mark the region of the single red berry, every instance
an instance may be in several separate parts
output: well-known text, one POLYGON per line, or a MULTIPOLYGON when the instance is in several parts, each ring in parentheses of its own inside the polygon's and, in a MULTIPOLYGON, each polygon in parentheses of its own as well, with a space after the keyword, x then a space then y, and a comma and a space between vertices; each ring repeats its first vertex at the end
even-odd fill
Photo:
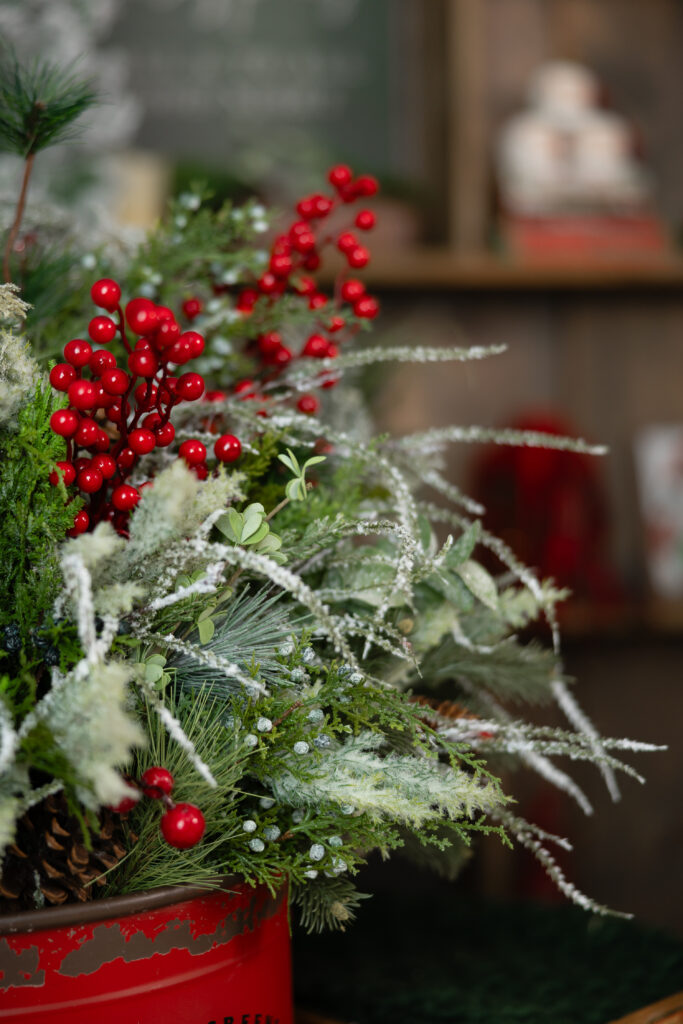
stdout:
POLYGON ((175 315, 171 309, 162 305, 156 305, 155 307, 159 323, 168 322, 175 322, 175 315))
POLYGON ((95 444, 100 428, 93 418, 85 417, 80 420, 80 422, 74 438, 77 444, 82 447, 89 447, 95 444))
POLYGON ((112 478, 116 472, 117 468, 117 464, 113 457, 107 454, 100 453, 95 455, 92 460, 92 466, 99 471, 105 480, 112 478))
POLYGON ((117 465, 120 470, 124 472, 132 467, 136 460, 136 455, 132 448, 128 447, 124 447, 119 453, 116 459, 117 465))
POLYGON ((328 342, 327 349, 325 355, 326 358, 336 358, 339 354, 339 347, 332 342, 328 342))
POLYGON ((317 292, 310 296, 308 305, 310 310, 315 310, 323 307, 328 304, 328 297, 322 293, 317 292))
POLYGON ((365 295, 355 302, 353 308, 354 314, 360 318, 373 319, 378 315, 380 308, 378 301, 372 296, 365 295))
POLYGON ((370 230, 375 226, 376 220, 375 214, 371 211, 367 210, 363 210, 358 212, 355 219, 355 223, 358 228, 365 231, 370 230))
POLYGON ((121 368, 112 368, 104 371, 101 375, 100 382, 104 390, 109 394, 115 396, 119 396, 125 394, 130 384, 130 379, 127 373, 121 368))
POLYGON ((198 463, 191 466, 191 470, 200 481, 207 479, 208 475, 208 466, 204 463, 198 463))
POLYGON ((334 206, 333 200, 328 197, 321 195, 316 195, 313 199, 314 210, 316 217, 324 217, 328 215, 334 206))
POLYGON ((56 469, 49 474, 49 482, 53 485, 57 485, 61 478, 66 486, 70 486, 74 481, 76 476, 76 470, 71 462, 63 461, 56 462, 56 469))
POLYGON ((337 316, 333 316, 327 324, 327 328, 330 333, 335 333, 341 330, 345 327, 345 321, 343 317, 337 316))
POLYGON ((91 465, 91 459, 84 457, 79 457, 74 460, 74 468, 77 474, 90 467, 91 465))
POLYGON ((95 282, 91 288, 91 297, 94 304, 110 312, 115 311, 120 302, 121 294, 121 289, 117 282, 111 279, 104 278, 95 282))
POLYGON ((357 279, 350 278, 342 284, 341 292, 341 296, 344 301, 352 303, 364 295, 366 290, 363 282, 357 279))
POLYGON ((196 845, 201 839, 205 830, 205 820, 203 814, 196 806, 189 803, 178 803, 162 816, 160 826, 163 837, 168 844, 178 849, 187 849, 196 845))
POLYGON ((93 467, 89 467, 82 470, 78 475, 77 480, 77 484, 80 490, 89 494, 97 492, 103 485, 103 478, 100 472, 93 467))
POLYGON ((160 426, 155 427, 153 431, 155 435, 158 448, 159 447, 166 447, 172 443, 175 437, 175 427, 169 422, 168 422, 160 426))
POLYGON ((176 395, 184 401, 194 401, 201 397, 205 389, 205 383, 203 378, 200 374, 192 372, 187 372, 179 377, 176 389, 176 395))
POLYGON ((122 815, 127 813, 135 807, 138 801, 130 797, 124 797, 117 805, 109 805, 109 810, 113 813, 122 815))
POLYGON ((177 341, 181 333, 181 327, 174 321, 163 319, 160 324, 159 329, 154 336, 154 344, 158 351, 167 349, 177 341))
POLYGON ((294 282, 294 287, 298 294, 305 295, 315 292, 316 288, 315 280, 311 277, 307 276, 300 276, 294 282))
POLYGON ((183 365, 192 359, 194 346, 192 342, 181 335, 169 348, 165 350, 165 356, 169 361, 178 365, 183 365))
POLYGON ((297 402, 297 407, 300 412, 310 415, 315 414, 319 408, 319 402, 313 395, 307 394, 303 394, 297 402))
POLYGON ((162 419, 159 413, 155 412, 150 412, 142 420, 142 425, 148 430, 152 431, 162 423, 162 419))
POLYGON ((182 302, 182 308, 183 312, 188 319, 192 320, 199 316, 203 308, 202 302, 197 297, 191 297, 182 302))
POLYGON ((370 258, 370 252, 364 247, 359 245, 352 249, 347 251, 346 255, 349 266, 357 269, 366 266, 370 258))
POLYGON ((187 331, 180 336, 180 340, 185 344, 188 345, 191 351, 191 358, 196 358, 203 353, 205 346, 205 341, 202 335, 195 331, 187 331))
POLYGON ((203 402, 218 402, 223 401, 227 398, 227 394, 223 391, 219 390, 212 390, 206 392, 203 397, 203 402))
POLYGON ((150 338, 142 336, 136 341, 134 345, 134 350, 149 350, 153 347, 150 338))
POLYGON ((155 766, 147 769, 142 775, 140 779, 145 796, 154 799, 160 799, 162 795, 170 795, 174 786, 174 780, 173 776, 166 768, 155 766))
POLYGON ((214 452, 217 459, 222 462, 229 463, 235 462, 241 455, 242 448, 241 443, 237 437, 231 434, 225 434, 216 440, 214 447, 214 452))
POLYGON ((296 209, 300 217, 306 220, 313 219, 316 215, 314 200, 311 196, 300 200, 296 205, 296 209))
POLYGON ((112 404, 107 407, 107 416, 109 420, 120 425, 123 419, 123 415, 122 404, 120 399, 115 398, 112 404))
POLYGON ((245 378, 235 384, 233 388, 233 394, 241 394, 253 390, 254 384, 253 380, 245 378))
POLYGON ((95 342, 101 344, 107 344, 113 341, 116 335, 117 330, 115 322, 109 317, 105 316, 96 316, 90 322, 88 326, 88 333, 90 338, 95 342))
POLYGON ((125 313, 126 320, 133 332, 139 335, 154 334, 160 325, 160 321, 155 304, 149 299, 142 297, 137 297, 127 302, 125 313))
POLYGON ((137 405, 146 408, 151 408, 156 402, 158 391, 158 387, 150 380, 137 385, 133 392, 137 405))
POLYGON ((156 356, 151 349, 139 349, 132 352, 128 358, 128 367, 134 375, 149 378, 153 377, 158 369, 158 361, 156 356))
POLYGON ((140 494, 136 488, 126 484, 122 484, 115 488, 112 494, 112 503, 117 510, 122 511, 128 511, 135 507, 140 498, 140 494))
POLYGON ((94 444, 90 447, 100 454, 108 451, 111 445, 111 441, 108 435, 103 429, 98 429, 98 433, 94 444))
POLYGON ((358 195, 369 197, 375 195, 379 189, 379 185, 376 178, 370 175, 362 175, 357 178, 354 184, 354 187, 358 195))
POLYGON ((307 340, 301 351, 302 356, 317 358, 323 358, 327 355, 328 345, 328 341, 324 336, 317 334, 313 334, 307 340))
POLYGON ((325 374, 325 379, 322 381, 321 386, 324 389, 330 389, 336 386, 339 382, 340 377, 334 376, 330 376, 327 374, 325 374))
POLYGON ((52 387, 56 390, 66 392, 77 376, 75 368, 70 363, 58 363, 51 369, 49 377, 52 387))
POLYGON ((108 409, 116 400, 115 396, 111 395, 104 390, 100 380, 96 379, 93 382, 95 383, 97 390, 96 408, 108 409))
POLYGON ((279 234, 274 241, 271 250, 271 254, 276 255, 290 255, 291 251, 291 242, 289 236, 285 234, 279 234))
POLYGON ((69 386, 67 394, 70 405, 81 411, 89 410, 95 407, 98 395, 97 389, 94 383, 88 380, 76 380, 69 386))
POLYGON ((50 422, 50 426, 53 432, 63 437, 67 438, 73 436, 78 428, 79 420, 78 414, 70 409, 61 409, 56 411, 51 415, 50 422))
POLYGON ((89 360, 89 368, 94 375, 99 376, 106 370, 116 368, 117 362, 115 355, 110 351, 106 349, 96 349, 92 354, 89 360))
POLYGON ((64 357, 68 363, 77 368, 81 368, 88 364, 92 354, 92 347, 88 341, 83 339, 73 339, 66 344, 63 351, 64 357))
POLYGON ((238 296, 236 307, 240 312, 251 312, 259 296, 258 292, 254 289, 244 289, 238 296))
POLYGON ((350 232, 344 232, 337 237, 337 247, 341 252, 346 253, 350 252, 358 247, 358 241, 355 235, 350 232))
POLYGON ((183 442, 179 448, 179 454, 185 461, 190 466, 198 464, 205 461, 207 452, 205 446, 199 441, 195 439, 190 439, 183 442))
POLYGON ((311 227, 307 220, 300 220, 294 222, 289 229, 289 237, 293 242, 295 238, 302 234, 307 234, 311 233, 311 227))
POLYGON ((332 166, 329 171, 327 176, 329 181, 336 189, 349 184, 352 179, 352 172, 351 168, 343 164, 332 166))
POLYGON ((293 353, 288 347, 283 345, 275 352, 272 358, 273 362, 276 366, 285 367, 293 358, 293 353))
POLYGON ((156 447, 156 439, 151 430, 143 428, 137 428, 128 434, 128 443, 130 448, 138 455, 144 455, 149 453, 156 447))
POLYGON ((85 532, 88 528, 90 524, 90 519, 88 514, 85 510, 81 510, 74 516, 74 524, 72 529, 68 531, 71 536, 76 536, 85 532))
POLYGON ((349 183, 338 188, 339 197, 343 203, 347 204, 355 201, 360 194, 353 182, 349 182, 349 183))
POLYGON ((289 276, 293 269, 293 264, 290 256, 284 254, 280 255, 273 255, 270 259, 270 270, 275 276, 280 278, 289 276))
POLYGON ((293 239, 292 246, 298 253, 308 253, 315 249, 316 243, 315 235, 311 232, 302 232, 293 239))
POLYGON ((321 259, 318 253, 312 252, 307 255, 303 262, 305 269, 309 271, 316 271, 320 267, 321 259))
POLYGON ((277 331, 269 331, 260 336, 258 340, 258 345, 260 353, 265 356, 273 355, 282 345, 282 337, 277 331))
POLYGON ((264 294, 271 294, 275 292, 279 289, 280 283, 277 277, 271 272, 266 272, 259 278, 257 283, 260 292, 264 294))

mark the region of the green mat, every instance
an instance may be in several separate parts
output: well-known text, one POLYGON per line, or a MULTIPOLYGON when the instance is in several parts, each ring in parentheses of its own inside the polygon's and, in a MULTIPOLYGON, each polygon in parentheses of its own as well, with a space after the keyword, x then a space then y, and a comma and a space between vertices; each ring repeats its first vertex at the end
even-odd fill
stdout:
POLYGON ((426 894, 400 892, 376 896, 361 907, 358 920, 344 935, 294 936, 296 1003, 302 1007, 359 1024, 567 1024, 603 1024, 683 989, 683 944, 666 935, 641 928, 637 923, 588 915, 570 906, 490 905, 463 899, 458 890, 442 889, 426 894))

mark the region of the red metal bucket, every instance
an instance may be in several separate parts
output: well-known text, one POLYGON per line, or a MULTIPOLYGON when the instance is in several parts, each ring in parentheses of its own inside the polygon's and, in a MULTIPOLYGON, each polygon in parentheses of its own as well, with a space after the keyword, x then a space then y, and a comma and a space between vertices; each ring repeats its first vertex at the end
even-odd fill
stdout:
POLYGON ((254 888, 232 880, 219 892, 189 887, 170 887, 145 893, 0 917, 0 1021, 30 1024, 293 1024, 290 940, 285 889, 272 898, 264 887, 254 888))

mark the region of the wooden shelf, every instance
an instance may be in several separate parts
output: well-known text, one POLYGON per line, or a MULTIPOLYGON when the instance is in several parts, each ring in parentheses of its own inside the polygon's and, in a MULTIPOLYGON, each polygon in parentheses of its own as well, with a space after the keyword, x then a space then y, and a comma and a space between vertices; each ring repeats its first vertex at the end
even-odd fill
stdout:
POLYGON ((390 251, 377 250, 362 276, 369 288, 393 290, 403 289, 428 290, 536 292, 551 291, 620 291, 631 290, 683 291, 683 257, 673 257, 645 263, 632 261, 534 265, 517 263, 491 254, 459 255, 446 248, 424 246, 390 251))

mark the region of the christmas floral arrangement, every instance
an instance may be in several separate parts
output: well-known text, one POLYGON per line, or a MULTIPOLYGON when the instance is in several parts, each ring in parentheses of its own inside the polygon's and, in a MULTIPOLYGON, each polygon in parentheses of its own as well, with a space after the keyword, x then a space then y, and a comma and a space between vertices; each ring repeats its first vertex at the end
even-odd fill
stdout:
POLYGON ((550 756, 596 762, 614 793, 619 751, 645 745, 601 738, 574 702, 561 668, 554 606, 565 595, 536 577, 480 525, 480 508, 443 477, 444 449, 453 441, 536 444, 592 450, 580 441, 455 426, 400 438, 372 437, 363 404, 349 374, 379 361, 462 361, 496 354, 486 348, 388 348, 360 343, 380 307, 357 276, 371 256, 361 239, 375 224, 368 203, 378 188, 375 179, 335 165, 325 191, 300 200, 294 218, 262 244, 271 220, 258 202, 212 209, 200 187, 176 198, 164 223, 139 245, 105 244, 84 254, 76 239, 61 238, 57 255, 21 222, 32 158, 90 101, 56 76, 4 83, 3 139, 26 161, 24 184, 4 256, 9 281, 0 290, 0 907, 31 908, 188 882, 213 886, 229 874, 276 889, 287 881, 306 927, 344 927, 359 902, 353 877, 373 849, 387 855, 398 847, 453 874, 476 832, 495 832, 532 850, 568 897, 600 911, 565 879, 547 847, 561 841, 519 818, 496 776, 503 759, 531 767, 590 809, 585 795, 550 756), (519 708, 550 701, 557 702, 570 720, 567 731, 525 723, 519 708), (341 269, 327 291, 315 277, 325 251, 336 252, 341 269), (547 645, 520 634, 535 619, 549 624, 547 645), (501 573, 494 579, 476 558, 482 547, 497 555, 501 573))

